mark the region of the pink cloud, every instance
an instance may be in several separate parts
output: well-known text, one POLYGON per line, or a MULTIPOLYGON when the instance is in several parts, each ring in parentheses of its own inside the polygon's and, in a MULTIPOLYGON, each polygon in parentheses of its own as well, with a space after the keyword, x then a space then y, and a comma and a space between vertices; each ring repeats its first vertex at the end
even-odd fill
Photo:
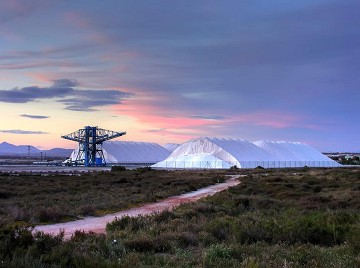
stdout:
POLYGON ((160 97, 166 101, 165 97, 140 96, 144 93, 136 93, 141 97, 131 100, 126 100, 121 106, 121 111, 118 110, 119 113, 135 118, 140 123, 144 125, 149 126, 150 132, 158 133, 160 135, 170 135, 174 137, 189 138, 195 137, 201 135, 211 135, 211 133, 205 133, 203 130, 211 131, 212 127, 217 126, 227 128, 241 124, 247 124, 268 127, 277 129, 296 128, 319 129, 319 126, 306 123, 306 118, 300 115, 291 114, 273 110, 268 110, 260 111, 233 116, 229 115, 225 119, 217 120, 209 120, 205 118, 191 118, 191 111, 184 112, 180 114, 172 111, 169 111, 159 106, 152 104, 153 97, 158 103, 160 97))
POLYGON ((27 75, 37 82, 46 83, 47 83, 55 79, 55 78, 49 76, 43 73, 33 73, 29 72, 31 73, 27 73, 27 75))
POLYGON ((66 61, 56 61, 44 60, 40 60, 36 62, 24 62, 8 63, 0 64, 0 69, 4 69, 9 70, 9 69, 13 70, 22 69, 34 69, 42 67, 55 67, 53 68, 64 67, 70 68, 77 67, 82 67, 78 63, 66 61))
POLYGON ((186 113, 180 115, 175 112, 166 110, 160 106, 155 105, 154 102, 159 103, 159 101, 167 101, 166 97, 162 96, 150 96, 143 92, 141 92, 135 89, 130 91, 136 94, 136 98, 124 100, 120 106, 113 106, 113 109, 116 113, 134 118, 143 128, 141 131, 145 133, 155 133, 161 136, 166 136, 173 139, 183 141, 203 134, 201 128, 213 124, 213 121, 199 118, 189 118, 186 113))

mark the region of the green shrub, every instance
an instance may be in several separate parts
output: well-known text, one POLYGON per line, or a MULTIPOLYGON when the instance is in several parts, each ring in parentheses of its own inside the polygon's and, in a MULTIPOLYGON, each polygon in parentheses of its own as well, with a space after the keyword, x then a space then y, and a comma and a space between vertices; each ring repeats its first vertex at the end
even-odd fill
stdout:
POLYGON ((341 244, 345 242, 347 238, 353 231, 355 225, 358 221, 358 217, 356 214, 324 212, 316 212, 304 213, 300 211, 291 210, 275 214, 260 212, 240 216, 233 232, 238 242, 245 244, 251 244, 263 241, 273 244, 279 243, 285 241, 290 244, 305 243, 310 243, 314 245, 329 246, 333 246, 341 244))
POLYGON ((125 249, 131 251, 143 252, 154 253, 162 253, 170 251, 172 247, 171 248, 171 243, 170 243, 173 239, 174 238, 172 234, 162 234, 156 237, 151 237, 147 235, 142 235, 132 239, 126 240, 124 242, 125 249))
POLYGON ((142 168, 137 168, 136 171, 138 171, 140 173, 145 173, 151 171, 152 171, 154 170, 150 167, 140 167, 142 168))
POLYGON ((193 233, 189 232, 182 232, 180 233, 175 233, 174 236, 174 241, 178 247, 179 247, 184 249, 189 247, 190 246, 194 246, 198 245, 198 242, 196 237, 193 233))
POLYGON ((32 228, 20 226, 11 227, 0 229, 0 260, 5 259, 12 259, 15 254, 20 254, 26 250, 29 246, 33 244, 34 240, 32 233, 32 228))
POLYGON ((211 205, 211 204, 196 202, 193 206, 193 211, 197 214, 205 214, 207 216, 215 212, 214 206, 211 205))
POLYGON ((126 167, 124 166, 112 166, 111 169, 112 172, 115 172, 126 171, 126 167))
POLYGON ((258 166, 254 169, 259 170, 264 170, 265 168, 261 166, 258 166))
POLYGON ((231 249, 228 247, 222 244, 215 244, 213 245, 212 245, 204 251, 203 256, 203 262, 204 266, 207 266, 216 264, 223 260, 229 259, 233 258, 231 256, 231 249))
POLYGON ((347 233, 349 233, 351 229, 351 224, 353 223, 353 219, 347 215, 340 213, 314 212, 312 213, 306 214, 301 217, 298 222, 298 234, 300 242, 306 242, 317 245, 331 246, 339 244, 345 242, 347 233))
POLYGON ((120 184, 129 183, 128 179, 125 177, 120 177, 120 178, 118 177, 117 179, 112 182, 112 184, 120 184))
POLYGON ((38 220, 41 222, 58 222, 61 218, 65 217, 65 216, 61 210, 55 207, 44 207, 46 208, 41 208, 38 212, 38 220))
POLYGON ((239 170, 239 168, 235 165, 234 165, 230 167, 230 170, 232 171, 236 170, 239 170))
POLYGON ((144 228, 148 225, 148 221, 146 217, 142 216, 136 217, 125 216, 120 218, 116 218, 115 220, 110 223, 108 223, 106 229, 111 232, 122 230, 137 231, 144 228))
MULTIPOLYGON (((246 258, 241 264, 241 267, 248 268, 257 268, 261 267, 259 263, 256 259, 252 257, 250 257, 246 258)), ((284 267, 286 267, 285 264, 284 267)))
POLYGON ((13 196, 15 196, 15 194, 11 192, 4 191, 0 191, 0 199, 8 199, 13 196))
POLYGON ((206 224, 205 229, 206 231, 210 233, 219 241, 223 241, 228 239, 230 235, 232 235, 234 219, 230 217, 220 218, 218 217, 211 220, 206 224))
POLYGON ((96 207, 92 205, 83 205, 85 206, 81 206, 79 209, 80 214, 86 216, 95 216, 96 214, 96 207))
POLYGON ((322 187, 319 185, 318 185, 314 187, 313 191, 316 193, 318 193, 322 191, 322 187))
POLYGON ((13 220, 14 221, 28 221, 30 218, 30 216, 28 212, 24 207, 17 205, 12 205, 7 208, 8 212, 9 210, 9 215, 13 220))
POLYGON ((176 217, 175 213, 167 209, 163 211, 154 215, 153 218, 155 222, 160 223, 165 223, 171 220, 176 218, 176 217))
POLYGON ((347 234, 347 238, 346 240, 349 244, 353 253, 358 254, 360 251, 360 226, 358 225, 357 225, 347 234))

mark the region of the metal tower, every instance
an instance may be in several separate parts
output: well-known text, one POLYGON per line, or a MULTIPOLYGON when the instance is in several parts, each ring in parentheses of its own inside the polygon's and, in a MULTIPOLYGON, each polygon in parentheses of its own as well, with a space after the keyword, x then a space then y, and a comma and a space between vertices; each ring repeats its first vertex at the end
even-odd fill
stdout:
POLYGON ((107 165, 103 154, 102 147, 103 142, 114 138, 122 136, 126 134, 126 132, 118 132, 102 129, 97 127, 85 126, 84 128, 69 134, 60 137, 69 140, 79 142, 79 149, 78 154, 76 159, 76 163, 83 163, 86 167, 90 166, 107 165))

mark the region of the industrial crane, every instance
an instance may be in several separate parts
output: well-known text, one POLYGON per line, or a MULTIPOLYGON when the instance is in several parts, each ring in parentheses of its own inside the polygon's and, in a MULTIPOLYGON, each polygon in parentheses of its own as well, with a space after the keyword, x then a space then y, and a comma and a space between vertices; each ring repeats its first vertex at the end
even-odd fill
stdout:
POLYGON ((106 165, 105 158, 102 149, 102 144, 106 141, 118 137, 122 136, 126 134, 126 132, 118 132, 112 131, 90 126, 85 126, 85 127, 69 134, 61 136, 63 138, 69 140, 74 141, 79 143, 79 150, 75 162, 78 163, 83 163, 85 167, 94 166, 106 165))

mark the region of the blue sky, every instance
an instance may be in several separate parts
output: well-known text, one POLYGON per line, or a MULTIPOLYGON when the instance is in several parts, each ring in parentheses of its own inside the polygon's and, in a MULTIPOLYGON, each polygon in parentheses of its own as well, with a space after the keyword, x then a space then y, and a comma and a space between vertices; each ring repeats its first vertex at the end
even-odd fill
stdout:
POLYGON ((58 137, 87 125, 94 125, 113 130, 125 130, 129 133, 122 139, 129 140, 154 141, 163 144, 167 142, 181 142, 201 136, 231 137, 252 140, 264 139, 272 140, 303 141, 322 151, 360 151, 359 126, 360 34, 359 0, 300 1, 83 1, 9 0, 0 2, 0 110, 4 117, 0 123, 1 140, 19 144, 33 144, 44 148, 76 146, 58 137))

